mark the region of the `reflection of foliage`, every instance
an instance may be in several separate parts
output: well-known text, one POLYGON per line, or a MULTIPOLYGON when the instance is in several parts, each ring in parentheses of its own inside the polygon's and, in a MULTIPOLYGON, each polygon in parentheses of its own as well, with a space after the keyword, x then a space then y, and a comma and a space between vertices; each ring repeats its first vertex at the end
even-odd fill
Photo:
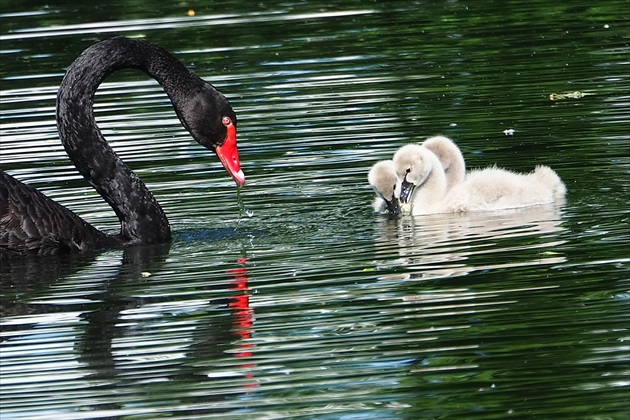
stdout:
MULTIPOLYGON (((8 38, 0 44, 4 51, 0 75, 3 89, 57 87, 64 70, 80 51, 97 40, 117 35, 137 36, 162 45, 207 80, 219 85, 228 96, 250 101, 249 92, 263 90, 270 96, 256 97, 256 101, 299 100, 301 106, 291 115, 274 115, 279 126, 290 126, 297 117, 305 132, 287 132, 286 136, 306 135, 310 124, 337 130, 338 121, 351 119, 358 106, 395 135, 459 134, 476 131, 490 139, 490 130, 506 143, 501 132, 510 127, 526 135, 517 122, 548 127, 548 135, 563 135, 563 124, 549 124, 549 113, 531 111, 532 106, 550 106, 549 95, 554 92, 594 91, 596 81, 607 80, 613 67, 601 64, 624 59, 626 6, 622 0, 601 5, 553 4, 540 0, 532 2, 504 1, 499 9, 495 3, 426 1, 414 4, 407 1, 283 2, 174 2, 125 1, 104 3, 68 2, 47 6, 40 2, 2 0, 2 13, 33 11, 15 18, 4 18, 1 31, 8 38), (196 16, 186 15, 192 7, 196 16), (373 98, 362 95, 369 90, 373 98)), ((542 151, 530 142, 518 150, 528 165, 542 151)), ((108 81, 147 80, 144 75, 129 70, 113 76, 108 81)), ((587 121, 577 119, 575 129, 588 130, 587 121)), ((483 151, 491 154, 498 146, 489 141, 483 151)), ((485 161, 501 161, 486 155, 485 161)), ((531 170, 531 165, 512 169, 531 170)), ((52 108, 49 98, 42 106, 52 108)))
MULTIPOLYGON (((413 7, 407 1, 367 3, 359 0, 322 4, 306 1, 294 3, 220 1, 211 3, 195 2, 124 1, 93 3, 86 2, 44 3, 3 0, 2 13, 25 13, 17 18, 3 18, 2 33, 7 34, 46 28, 51 31, 70 25, 79 36, 58 35, 11 39, 11 49, 24 50, 17 60, 6 60, 0 75, 17 74, 29 67, 35 74, 61 71, 87 45, 103 38, 120 34, 145 37, 172 51, 202 51, 188 57, 197 68, 221 69, 246 68, 268 60, 282 61, 353 55, 386 55, 391 59, 384 64, 414 75, 421 69, 439 68, 443 77, 451 71, 472 70, 484 71, 490 63, 502 63, 514 70, 530 70, 541 60, 556 62, 559 66, 587 58, 574 56, 576 36, 583 34, 587 37, 580 42, 601 42, 598 32, 607 23, 613 24, 607 35, 621 37, 623 33, 623 22, 614 25, 625 12, 623 2, 587 7, 577 7, 572 4, 550 5, 540 1, 538 6, 507 1, 498 11, 495 4, 486 2, 463 5, 458 3, 430 2, 413 7), (317 14, 352 10, 372 10, 376 12, 349 16, 317 18, 317 14), (207 50, 229 48, 229 52, 207 53, 207 50), (186 14, 191 7, 197 13, 193 18, 186 14), (118 26, 120 31, 109 32, 118 26)), ((512 72, 497 72, 491 77, 512 77, 512 72)))
MULTIPOLYGON (((258 319, 253 330, 263 394, 236 400, 270 408, 285 407, 313 416, 312 401, 372 401, 374 417, 441 417, 465 418, 475 411, 500 418, 513 406, 545 418, 588 416, 593 408, 603 417, 620 413, 627 394, 622 386, 623 335, 628 296, 621 281, 627 277, 627 107, 624 95, 627 1, 590 2, 506 1, 499 2, 421 1, 268 2, 120 1, 108 4, 71 1, 53 3, 1 0, 3 14, 36 10, 44 13, 2 18, 0 76, 4 94, 2 104, 4 130, 24 150, 10 166, 24 168, 40 183, 57 182, 57 191, 69 186, 73 205, 92 211, 102 225, 117 227, 87 193, 71 195, 81 184, 58 143, 54 119, 54 93, 64 71, 80 51, 97 40, 118 34, 140 36, 162 45, 231 97, 242 127, 246 174, 256 181, 243 190, 244 201, 257 215, 232 224, 237 212, 234 195, 208 185, 213 177, 205 152, 187 151, 188 135, 180 126, 164 93, 142 73, 123 71, 107 81, 144 81, 103 87, 97 99, 97 117, 106 136, 164 199, 169 218, 178 223, 174 254, 126 255, 121 265, 101 264, 49 289, 39 271, 59 278, 68 268, 48 265, 21 273, 34 281, 2 292, 34 297, 35 305, 2 307, 12 316, 25 309, 51 313, 39 296, 59 297, 58 310, 82 312, 77 321, 55 321, 21 343, 32 347, 38 334, 50 343, 55 334, 75 342, 83 366, 61 385, 51 377, 34 397, 36 404, 77 384, 87 388, 76 398, 148 407, 164 414, 167 406, 210 407, 219 394, 227 407, 238 390, 234 377, 206 377, 241 365, 232 361, 248 347, 235 346, 234 322, 250 322, 250 312, 233 306, 249 295, 235 293, 224 257, 251 247, 252 298, 258 319), (527 172, 537 163, 552 164, 567 182, 571 202, 560 222, 565 231, 540 233, 529 222, 519 217, 515 228, 498 228, 474 237, 457 219, 449 229, 413 228, 417 244, 405 243, 396 223, 371 217, 365 174, 370 165, 405 142, 442 132, 457 139, 471 168, 496 163, 527 172), (157 357, 134 362, 124 353, 151 340, 157 357), (549 101, 550 92, 597 92, 583 100, 549 101), (112 378, 111 390, 76 378, 91 371, 97 379, 112 378), (375 9, 373 13, 323 17, 323 12, 375 9), (66 303, 85 290, 90 302, 66 303), (220 229, 207 230, 187 220, 201 220, 201 226, 218 222, 220 229), (374 244, 374 236, 391 230, 391 238, 374 244), (514 137, 502 134, 508 126, 516 129, 514 137)), ((39 378, 45 366, 26 351, 16 357, 17 403, 29 402, 28 378, 20 370, 33 360, 39 378)))

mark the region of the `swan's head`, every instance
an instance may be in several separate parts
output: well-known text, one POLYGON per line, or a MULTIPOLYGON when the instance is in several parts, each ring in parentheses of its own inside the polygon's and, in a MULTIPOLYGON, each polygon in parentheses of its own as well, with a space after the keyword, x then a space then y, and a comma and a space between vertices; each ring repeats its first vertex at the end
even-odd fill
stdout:
POLYGON ((400 181, 396 174, 393 162, 390 160, 377 162, 371 169, 368 174, 368 181, 378 196, 379 196, 385 201, 389 214, 396 215, 400 214, 400 208, 399 201, 397 197, 397 191, 400 185, 400 181))
POLYGON ((204 147, 215 151, 222 164, 238 185, 241 186, 245 184, 245 176, 241 169, 237 145, 236 131, 237 121, 236 116, 227 99, 210 84, 204 82, 200 89, 195 93, 189 92, 184 100, 173 99, 176 109, 180 118, 195 140, 204 147))
POLYGON ((452 140, 443 136, 435 136, 427 138, 427 139, 421 144, 433 152, 443 164, 445 171, 449 169, 450 165, 457 155, 461 153, 452 140))
POLYGON ((455 184, 463 181, 465 177, 466 165, 462 153, 454 142, 450 139, 444 136, 434 136, 425 140, 422 145, 433 152, 438 158, 442 165, 451 187, 455 184))
POLYGON ((401 184, 400 201, 404 203, 409 203, 414 189, 425 182, 431 173, 436 159, 432 152, 420 145, 414 144, 410 144, 400 148, 394 155, 393 160, 396 174, 402 180, 401 184))

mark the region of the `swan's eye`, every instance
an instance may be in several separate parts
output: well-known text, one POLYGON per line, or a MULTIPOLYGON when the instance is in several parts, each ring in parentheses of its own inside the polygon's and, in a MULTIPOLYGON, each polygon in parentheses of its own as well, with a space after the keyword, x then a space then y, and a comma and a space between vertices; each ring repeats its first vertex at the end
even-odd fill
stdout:
POLYGON ((407 174, 411 172, 411 168, 407 168, 406 171, 407 174))
POLYGON ((223 125, 227 127, 228 126, 231 124, 232 124, 232 122, 230 118, 226 116, 225 115, 222 119, 222 121, 223 125))

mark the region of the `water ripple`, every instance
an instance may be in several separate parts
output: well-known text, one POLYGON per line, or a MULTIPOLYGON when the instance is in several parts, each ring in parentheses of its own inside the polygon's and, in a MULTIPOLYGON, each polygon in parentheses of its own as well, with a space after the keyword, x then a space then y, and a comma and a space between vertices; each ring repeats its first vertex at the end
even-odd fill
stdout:
POLYGON ((621 67, 625 35, 614 24, 624 12, 586 6, 562 15, 543 2, 511 5, 511 21, 480 2, 466 6, 453 2, 416 9, 403 2, 378 9, 287 4, 277 8, 233 3, 226 13, 115 20, 106 12, 82 24, 66 6, 0 14, 8 29, 2 33, 0 166, 111 233, 120 228, 113 212, 72 167, 59 141, 54 120, 56 90, 66 66, 89 41, 115 33, 156 39, 227 95, 238 115, 239 149, 248 184, 241 191, 246 213, 240 214, 235 186, 211 152, 198 146, 180 124, 163 90, 145 75, 131 72, 110 78, 97 91, 95 111, 99 127, 121 157, 140 175, 165 209, 173 229, 174 243, 56 259, 3 262, 1 274, 1 418, 61 417, 71 419, 115 417, 230 418, 497 418, 512 414, 552 417, 617 416, 628 411, 623 361, 627 351, 628 208, 627 95, 621 87, 628 79, 621 67), (393 220, 373 214, 366 172, 375 161, 389 157, 400 145, 439 133, 454 137, 472 168, 495 164, 523 172, 543 163, 556 168, 570 189, 566 205, 486 214, 409 216, 393 220), (578 100, 548 101, 549 93, 579 90, 590 94, 578 100))

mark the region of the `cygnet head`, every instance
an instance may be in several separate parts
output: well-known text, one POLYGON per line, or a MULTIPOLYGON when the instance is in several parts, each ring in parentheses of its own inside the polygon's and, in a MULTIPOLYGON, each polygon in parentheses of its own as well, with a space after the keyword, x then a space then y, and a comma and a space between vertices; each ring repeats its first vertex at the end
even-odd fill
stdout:
POLYGON ((390 214, 395 215, 400 214, 400 207, 397 195, 397 191, 400 185, 400 181, 396 174, 393 161, 389 160, 377 162, 371 169, 368 174, 368 181, 378 196, 380 196, 384 201, 390 214))
POLYGON ((423 146, 416 144, 410 144, 400 148, 394 155, 393 160, 397 176, 402 180, 401 184, 400 201, 404 203, 408 203, 412 196, 413 190, 417 187, 425 183, 434 170, 443 172, 441 165, 435 154, 423 146))
POLYGON ((452 140, 444 136, 435 136, 427 139, 421 144, 430 150, 436 155, 443 167, 446 176, 449 189, 465 180, 466 167, 464 159, 460 150, 452 140))

